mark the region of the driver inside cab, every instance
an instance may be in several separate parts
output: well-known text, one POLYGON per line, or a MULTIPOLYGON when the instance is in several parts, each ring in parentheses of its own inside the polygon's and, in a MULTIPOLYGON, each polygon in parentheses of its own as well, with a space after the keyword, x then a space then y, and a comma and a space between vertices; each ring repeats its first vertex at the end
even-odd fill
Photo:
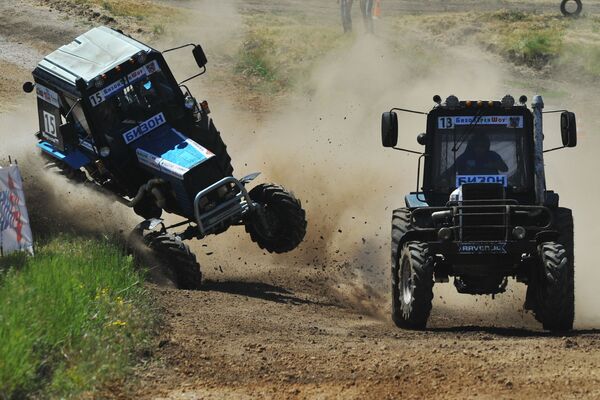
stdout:
POLYGON ((509 168, 500 155, 494 151, 490 151, 490 142, 489 137, 483 134, 475 135, 471 138, 465 151, 456 159, 455 166, 457 175, 497 175, 503 172, 507 172, 509 168))

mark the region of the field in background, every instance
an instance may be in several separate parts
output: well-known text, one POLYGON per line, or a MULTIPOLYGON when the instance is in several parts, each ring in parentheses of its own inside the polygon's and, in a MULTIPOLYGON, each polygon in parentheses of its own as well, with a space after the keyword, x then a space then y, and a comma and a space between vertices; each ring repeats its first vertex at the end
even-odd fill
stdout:
POLYGON ((517 65, 522 65, 546 72, 551 72, 559 78, 564 77, 572 78, 576 76, 582 79, 597 81, 600 76, 600 17, 591 15, 576 19, 567 19, 555 13, 530 13, 509 9, 501 11, 486 13, 476 12, 397 17, 394 23, 398 29, 408 26, 414 29, 424 29, 432 35, 432 39, 453 45, 466 44, 476 44, 487 50, 500 55, 508 61, 517 65))
POLYGON ((144 349, 148 348, 155 321, 143 283, 143 276, 134 266, 132 258, 126 255, 120 245, 105 239, 83 239, 63 235, 38 246, 36 256, 28 258, 18 254, 0 259, 0 398, 28 398, 32 396, 61 398, 81 396, 85 393, 89 396, 108 382, 114 384, 124 378, 132 363, 137 362, 144 349))
POLYGON ((333 49, 346 45, 351 42, 351 37, 340 35, 338 26, 327 26, 303 14, 290 15, 260 14, 245 14, 244 19, 243 41, 233 61, 233 72, 239 76, 238 82, 245 84, 248 90, 257 90, 266 94, 281 93, 302 84, 307 78, 316 61, 333 49))

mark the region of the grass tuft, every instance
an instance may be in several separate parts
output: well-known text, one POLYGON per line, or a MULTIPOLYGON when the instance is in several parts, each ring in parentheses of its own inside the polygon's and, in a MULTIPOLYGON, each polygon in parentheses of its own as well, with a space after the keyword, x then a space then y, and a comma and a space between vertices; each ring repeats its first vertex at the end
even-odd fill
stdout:
POLYGON ((255 14, 245 16, 246 30, 242 45, 235 56, 233 72, 243 79, 239 82, 245 84, 249 89, 272 93, 282 92, 291 88, 307 78, 312 67, 317 60, 332 49, 340 46, 350 40, 340 33, 338 26, 328 26, 318 24, 301 14, 294 14, 287 16, 272 14, 255 14))
POLYGON ((131 365, 137 352, 148 345, 153 322, 142 284, 143 278, 135 269, 132 258, 126 255, 120 247, 112 242, 81 239, 61 236, 38 248, 35 257, 24 259, 21 255, 1 259, 2 277, 0 284, 0 398, 14 398, 35 396, 48 397, 73 397, 85 391, 92 391, 108 381, 122 377, 131 365))

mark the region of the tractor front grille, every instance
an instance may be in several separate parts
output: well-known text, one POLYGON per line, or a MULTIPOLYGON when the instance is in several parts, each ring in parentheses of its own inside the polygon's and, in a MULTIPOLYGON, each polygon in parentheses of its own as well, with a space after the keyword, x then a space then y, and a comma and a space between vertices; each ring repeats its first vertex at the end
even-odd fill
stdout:
POLYGON ((510 227, 510 209, 502 205, 480 205, 464 206, 456 206, 453 213, 453 225, 459 229, 455 229, 455 235, 462 241, 493 241, 508 240, 510 227))
POLYGON ((528 239, 532 240, 537 232, 550 229, 553 223, 553 217, 551 212, 548 208, 540 206, 531 206, 519 205, 516 200, 506 199, 501 200, 495 199, 488 200, 465 200, 458 202, 449 202, 446 207, 426 207, 415 209, 412 214, 412 224, 417 229, 426 229, 447 227, 452 229, 454 240, 467 242, 476 241, 507 241, 512 239, 512 232, 515 227, 520 226, 526 229, 528 239), (441 211, 448 212, 448 218, 441 221, 435 222, 432 215, 441 211))

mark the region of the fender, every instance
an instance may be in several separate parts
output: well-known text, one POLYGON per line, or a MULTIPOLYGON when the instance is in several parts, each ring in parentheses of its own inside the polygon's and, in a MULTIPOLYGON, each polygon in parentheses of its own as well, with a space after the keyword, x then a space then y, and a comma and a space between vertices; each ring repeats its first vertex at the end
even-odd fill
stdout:
POLYGON ((262 173, 258 172, 256 172, 245 176, 238 181, 243 185, 245 185, 249 183, 259 176, 262 173))
POLYGON ((557 231, 541 231, 536 234, 535 238, 537 245, 541 244, 545 242, 554 242, 558 240, 559 234, 557 231))
POLYGON ((420 229, 418 230, 411 230, 406 233, 402 237, 399 242, 399 249, 401 249, 405 243, 413 241, 426 242, 432 242, 437 240, 436 233, 438 232, 434 229, 420 229))

